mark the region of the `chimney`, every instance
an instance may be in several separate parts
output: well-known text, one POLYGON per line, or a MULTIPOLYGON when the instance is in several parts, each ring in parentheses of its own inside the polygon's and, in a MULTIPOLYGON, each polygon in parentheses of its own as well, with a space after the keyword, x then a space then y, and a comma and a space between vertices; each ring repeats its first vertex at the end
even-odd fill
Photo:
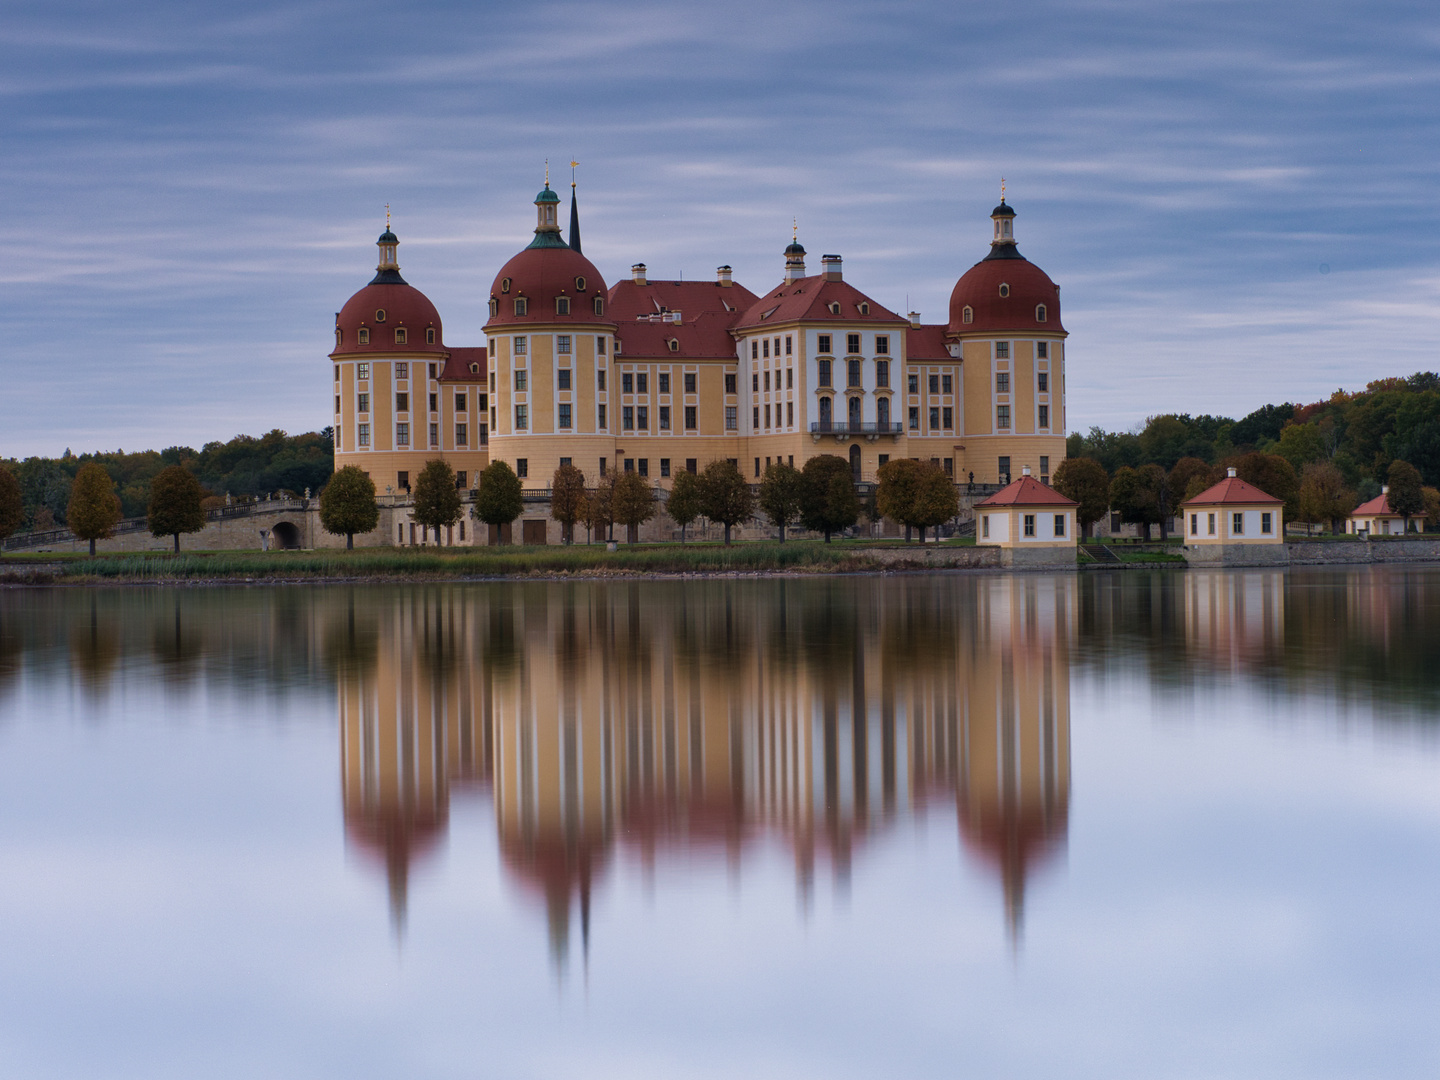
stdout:
POLYGON ((1227 477, 1234 478, 1238 475, 1235 467, 1227 467, 1227 477))
POLYGON ((1022 475, 1027 477, 1031 475, 1031 470, 1029 465, 1023 465, 1022 468, 1022 475))
POLYGON ((843 280, 842 269, 842 258, 838 255, 823 255, 822 262, 824 280, 837 282, 843 280))
POLYGON ((921 313, 912 310, 908 315, 908 317, 911 327, 917 329, 921 327, 921 313))
POLYGON ((634 284, 643 286, 647 284, 647 268, 645 263, 637 263, 632 266, 632 277, 634 284))
POLYGON ((733 283, 732 276, 732 267, 728 265, 724 265, 717 268, 717 284, 721 287, 727 288, 732 287, 733 283))

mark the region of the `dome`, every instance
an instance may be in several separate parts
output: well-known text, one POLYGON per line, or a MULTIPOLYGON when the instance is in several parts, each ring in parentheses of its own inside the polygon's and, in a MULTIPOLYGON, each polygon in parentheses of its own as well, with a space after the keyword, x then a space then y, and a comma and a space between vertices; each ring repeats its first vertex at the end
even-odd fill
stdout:
POLYGON ((534 201, 536 203, 556 203, 560 202, 558 193, 549 188, 548 185, 538 193, 534 201))
POLYGON ((986 259, 976 264, 959 279, 951 294, 948 331, 959 334, 1004 332, 1065 334, 1060 315, 1059 289, 1041 269, 1017 254, 1012 257, 986 259), (965 322, 964 311, 967 306, 972 310, 971 321, 965 322))
POLYGON ((564 296, 571 300, 569 315, 557 315, 561 320, 594 321, 593 297, 607 295, 607 286, 599 272, 589 260, 561 242, 559 246, 530 246, 518 253, 503 266, 492 283, 489 297, 499 303, 486 326, 554 323, 557 318, 556 298, 564 296), (520 298, 527 300, 527 312, 522 315, 516 315, 513 301, 520 298))
POLYGON ((1015 211, 1002 199, 1001 203, 992 210, 991 217, 999 216, 1012 218, 1016 216, 1015 211))
POLYGON ((351 297, 339 313, 336 326, 340 333, 335 353, 444 353, 442 323, 437 309, 421 291, 406 283, 372 282, 351 297), (405 343, 397 343, 394 331, 400 328, 407 330, 405 343), (369 344, 360 343, 360 328, 369 330, 369 344), (433 344, 427 343, 425 331, 431 327, 435 331, 433 344), (376 318, 379 312, 384 312, 383 322, 376 318))

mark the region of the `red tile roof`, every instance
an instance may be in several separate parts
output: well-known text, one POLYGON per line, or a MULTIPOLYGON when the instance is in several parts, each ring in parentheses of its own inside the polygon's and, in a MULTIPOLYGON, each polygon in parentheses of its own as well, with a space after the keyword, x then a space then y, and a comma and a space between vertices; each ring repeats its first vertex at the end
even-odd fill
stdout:
POLYGON ((877 303, 845 281, 827 281, 823 274, 784 283, 762 297, 745 312, 737 323, 737 329, 753 329, 762 326, 795 321, 834 321, 908 325, 908 321, 877 303), (832 313, 827 305, 837 301, 841 307, 838 314, 832 313), (861 314, 859 306, 862 302, 869 304, 869 315, 861 314))
POLYGON ((736 346, 730 331, 745 309, 757 302, 754 294, 740 285, 724 287, 714 282, 649 281, 642 286, 629 279, 617 283, 608 291, 607 314, 615 323, 621 361, 638 358, 653 359, 690 358, 735 360, 736 346), (670 349, 669 341, 676 341, 676 348, 670 349), (678 313, 679 323, 669 320, 678 313))
POLYGON ((906 331, 906 355, 908 360, 954 360, 949 351, 945 339, 947 327, 943 325, 925 325, 917 328, 912 327, 906 331))
POLYGON ((1282 504, 1283 500, 1272 496, 1237 477, 1228 477, 1192 498, 1181 502, 1181 506, 1200 505, 1237 504, 1251 505, 1258 504, 1282 504))
POLYGON ((482 382, 486 380, 488 370, 487 349, 483 347, 463 347, 450 349, 450 355, 440 376, 440 381, 449 382, 482 382), (478 365, 478 373, 470 370, 472 364, 478 365))
POLYGON ((1079 505, 1075 502, 1030 476, 1022 475, 995 494, 980 502, 979 506, 1033 506, 1042 507, 1079 505))
POLYGON ((953 332, 967 334, 1004 332, 1065 334, 1060 318, 1059 290, 1044 271, 1022 257, 982 260, 965 273, 956 284, 951 294, 949 329, 953 332), (1037 306, 1046 305, 1046 319, 1042 324, 1037 317, 1037 306), (972 322, 966 323, 962 317, 966 306, 972 308, 972 322), (1001 284, 1008 285, 1007 296, 1000 296, 1001 284))
MULTIPOLYGON (((1389 516, 1400 517, 1398 513, 1388 506, 1388 493, 1382 493, 1381 495, 1362 504, 1352 511, 1350 516, 1357 517, 1389 516)), ((1425 516, 1423 512, 1411 516, 1420 517, 1425 516)))

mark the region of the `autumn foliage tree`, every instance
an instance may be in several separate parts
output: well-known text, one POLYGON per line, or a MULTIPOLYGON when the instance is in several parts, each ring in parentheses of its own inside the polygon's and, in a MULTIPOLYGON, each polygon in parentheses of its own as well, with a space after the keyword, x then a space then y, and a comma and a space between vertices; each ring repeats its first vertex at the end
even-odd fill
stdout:
POLYGON ((703 512, 702 486, 697 474, 682 470, 675 476, 666 506, 667 515, 681 528, 681 542, 684 543, 686 538, 686 528, 696 520, 703 512))
POLYGON ((627 543, 637 543, 639 526, 654 516, 655 510, 653 492, 646 480, 634 472, 624 472, 616 478, 613 490, 613 521, 627 527, 627 543))
POLYGON ((700 475, 702 513, 710 520, 723 525, 725 545, 731 544, 731 528, 753 516, 755 507, 754 498, 749 486, 736 465, 725 459, 718 459, 707 464, 700 475))
POLYGON ((440 539, 440 529, 458 523, 462 516, 461 500, 453 469, 445 460, 436 458, 426 462, 418 477, 414 490, 413 519, 427 529, 434 529, 437 545, 440 539))
POLYGON ((1414 466, 1403 460, 1395 460, 1390 465, 1388 471, 1388 504, 1393 512, 1401 515, 1404 521, 1404 531, 1409 532, 1409 522, 1411 517, 1424 511, 1423 485, 1420 472, 1414 466))
POLYGON ((202 505, 204 491, 198 479, 185 466, 173 465, 164 469, 152 480, 148 510, 148 526, 153 536, 173 536, 175 553, 180 551, 180 534, 200 531, 205 525, 205 513, 202 505))
POLYGON ((596 487, 587 494, 582 510, 581 519, 586 525, 588 534, 593 538, 597 533, 603 541, 614 520, 613 509, 614 476, 602 476, 597 483, 596 487))
POLYGON ((1092 458, 1066 458, 1058 467, 1053 478, 1053 485, 1056 490, 1077 503, 1077 519, 1081 526, 1082 534, 1088 539, 1093 524, 1101 519, 1110 508, 1110 479, 1103 466, 1092 458))
POLYGON ((761 509, 778 529, 780 542, 784 542, 787 529, 799 517, 804 484, 801 472, 790 465, 779 461, 767 467, 761 483, 758 502, 761 509))
POLYGON ((581 520, 584 502, 586 497, 584 473, 570 463, 560 464, 553 474, 551 486, 551 517, 562 525, 562 542, 570 545, 573 541, 573 529, 576 521, 581 520))
POLYGON ((5 465, 0 465, 0 540, 12 535, 20 526, 24 518, 24 501, 20 486, 13 473, 5 465))
POLYGON ((353 549, 353 535, 372 532, 379 523, 379 510, 376 500, 376 490, 373 480, 359 467, 351 465, 336 470, 320 495, 320 519, 323 528, 333 535, 345 535, 347 550, 353 549))
POLYGON ((1345 518, 1358 503, 1358 496, 1347 485, 1340 469, 1330 462, 1313 462, 1303 467, 1297 496, 1295 516, 1298 521, 1329 524, 1333 533, 1343 532, 1345 518))
POLYGON ((109 476, 103 467, 92 462, 84 465, 79 469, 72 487, 67 512, 67 524, 76 537, 89 541, 89 555, 94 556, 96 540, 111 537, 114 526, 121 520, 121 505, 109 476))

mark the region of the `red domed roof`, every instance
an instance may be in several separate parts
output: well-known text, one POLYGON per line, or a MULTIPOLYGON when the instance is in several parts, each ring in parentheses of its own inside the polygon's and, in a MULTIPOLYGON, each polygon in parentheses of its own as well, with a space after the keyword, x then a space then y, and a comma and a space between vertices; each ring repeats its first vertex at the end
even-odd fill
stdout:
POLYGON ((333 354, 411 352, 444 353, 442 323, 437 309, 423 293, 405 282, 372 282, 351 297, 339 313, 336 327, 341 333, 333 354), (394 331, 398 328, 407 329, 407 341, 397 345, 394 331), (369 330, 369 344, 361 344, 358 331, 363 327, 369 330), (434 327, 434 344, 427 344, 425 330, 434 327))
POLYGON ((570 298, 571 315, 558 317, 592 322, 595 318, 593 303, 595 296, 606 297, 607 287, 599 272, 587 258, 562 243, 557 246, 532 246, 523 250, 507 262, 497 275, 491 287, 490 297, 498 302, 497 313, 488 320, 487 327, 556 322, 556 298, 563 295, 570 298), (528 301, 526 315, 515 315, 514 300, 523 297, 528 301))
POLYGON ((959 334, 1004 332, 1027 333, 1065 333, 1060 316, 1059 289, 1041 269, 1021 256, 986 259, 976 264, 960 278, 951 293, 948 331, 959 334), (972 311, 972 321, 964 322, 964 310, 968 305, 972 311), (1039 318, 1039 306, 1044 305, 1044 321, 1039 318), (1002 286, 1007 286, 1008 295, 1001 296, 1002 286))

